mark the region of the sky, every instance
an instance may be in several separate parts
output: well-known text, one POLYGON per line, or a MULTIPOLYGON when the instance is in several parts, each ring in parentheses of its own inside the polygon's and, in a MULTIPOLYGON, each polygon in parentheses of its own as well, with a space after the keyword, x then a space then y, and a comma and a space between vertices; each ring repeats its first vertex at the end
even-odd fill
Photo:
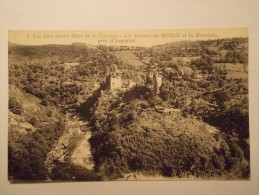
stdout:
POLYGON ((208 28, 206 29, 165 29, 143 30, 13 30, 9 31, 8 38, 9 42, 25 45, 35 45, 58 44, 85 43, 92 45, 98 45, 102 44, 107 45, 117 45, 138 46, 142 46, 146 47, 163 44, 176 41, 188 40, 192 41, 197 40, 203 40, 216 39, 238 37, 248 37, 248 28, 208 28))

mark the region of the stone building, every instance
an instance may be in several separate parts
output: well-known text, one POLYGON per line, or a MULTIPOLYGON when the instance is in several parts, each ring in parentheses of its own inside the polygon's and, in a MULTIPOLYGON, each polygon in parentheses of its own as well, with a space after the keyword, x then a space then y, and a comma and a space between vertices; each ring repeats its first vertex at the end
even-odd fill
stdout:
POLYGON ((109 81, 108 80, 109 84, 109 89, 111 90, 120 89, 122 87, 122 83, 121 76, 117 75, 109 75, 109 79, 108 77, 109 81))

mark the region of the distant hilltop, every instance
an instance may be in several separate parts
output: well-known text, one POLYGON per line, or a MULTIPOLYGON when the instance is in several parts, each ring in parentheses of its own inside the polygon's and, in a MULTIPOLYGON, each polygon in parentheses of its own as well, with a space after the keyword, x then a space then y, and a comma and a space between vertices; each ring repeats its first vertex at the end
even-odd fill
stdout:
POLYGON ((25 44, 27 45, 15 43, 9 41, 8 44, 9 47, 12 46, 10 47, 15 46, 53 46, 51 45, 58 46, 69 45, 80 46, 84 46, 89 48, 96 49, 96 46, 91 44, 76 42, 69 44, 54 44, 56 43, 50 44, 35 45, 25 44))
POLYGON ((23 46, 20 44, 10 42, 8 42, 8 46, 23 46))

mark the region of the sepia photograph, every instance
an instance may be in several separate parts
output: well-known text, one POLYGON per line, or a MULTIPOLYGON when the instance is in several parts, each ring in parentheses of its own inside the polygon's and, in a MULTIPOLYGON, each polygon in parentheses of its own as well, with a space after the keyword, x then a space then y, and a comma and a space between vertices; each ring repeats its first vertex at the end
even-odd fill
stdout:
POLYGON ((62 182, 93 181, 177 181, 212 180, 229 181, 250 180, 250 152, 248 80, 249 76, 249 43, 248 28, 208 28, 204 29, 106 30, 9 30, 8 35, 8 143, 8 178, 10 182, 62 182))

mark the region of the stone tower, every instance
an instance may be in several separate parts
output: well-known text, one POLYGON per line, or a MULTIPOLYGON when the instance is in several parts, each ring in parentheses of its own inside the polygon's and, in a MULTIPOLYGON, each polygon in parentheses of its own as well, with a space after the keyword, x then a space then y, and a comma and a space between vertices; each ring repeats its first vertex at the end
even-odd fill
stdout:
POLYGON ((147 72, 146 77, 146 85, 145 83, 146 87, 147 87, 152 90, 157 94, 161 93, 160 92, 160 88, 162 84, 162 76, 160 75, 159 74, 157 71, 153 71, 151 72, 147 72))
POLYGON ((159 94, 160 92, 160 88, 162 84, 162 76, 160 75, 159 74, 156 70, 153 76, 154 90, 156 94, 159 94))
POLYGON ((110 90, 119 89, 121 88, 122 84, 121 76, 117 75, 110 75, 109 78, 109 88, 110 90))
POLYGON ((108 88, 111 90, 120 89, 122 86, 122 82, 120 74, 118 70, 118 68, 116 64, 112 64, 110 69, 112 70, 108 71, 107 69, 107 80, 108 88))

